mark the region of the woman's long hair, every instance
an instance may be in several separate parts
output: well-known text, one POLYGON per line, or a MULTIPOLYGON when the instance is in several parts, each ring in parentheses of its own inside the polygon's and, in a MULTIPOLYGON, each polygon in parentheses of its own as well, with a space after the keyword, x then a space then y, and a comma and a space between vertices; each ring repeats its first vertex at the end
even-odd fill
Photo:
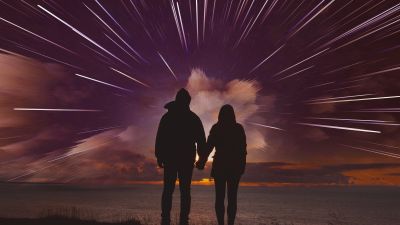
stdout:
POLYGON ((229 125, 236 124, 236 119, 233 107, 231 105, 227 104, 221 107, 218 118, 218 124, 225 125, 229 125))

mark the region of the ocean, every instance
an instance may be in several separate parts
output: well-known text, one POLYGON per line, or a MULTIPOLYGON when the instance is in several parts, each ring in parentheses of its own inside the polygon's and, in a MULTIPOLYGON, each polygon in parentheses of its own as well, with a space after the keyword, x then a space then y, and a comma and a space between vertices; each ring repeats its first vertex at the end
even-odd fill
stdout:
MULTIPOLYGON (((248 187, 244 186, 239 188, 237 223, 245 225, 272 224, 276 221, 280 224, 309 225, 400 225, 400 187, 248 187)), ((122 187, 86 186, 35 184, 5 184, 0 184, 0 217, 27 217, 31 218, 41 216, 54 211, 66 211, 75 208, 82 217, 92 218, 103 221, 115 221, 130 217, 138 217, 152 224, 158 224, 160 215, 160 201, 162 186, 158 185, 137 184, 122 187)), ((197 224, 215 224, 214 203, 214 186, 192 186, 192 200, 191 221, 197 224)), ((175 218, 179 212, 179 188, 177 187, 174 197, 173 214, 175 218)))

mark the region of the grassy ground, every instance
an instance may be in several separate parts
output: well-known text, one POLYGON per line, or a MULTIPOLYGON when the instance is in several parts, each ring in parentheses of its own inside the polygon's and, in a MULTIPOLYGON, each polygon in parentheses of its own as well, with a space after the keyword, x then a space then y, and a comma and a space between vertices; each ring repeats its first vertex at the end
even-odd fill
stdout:
POLYGON ((57 217, 53 216, 55 217, 40 218, 34 219, 29 219, 7 218, 0 218, 0 224, 9 225, 146 225, 137 220, 131 220, 124 222, 107 223, 103 222, 99 222, 92 220, 85 220, 70 218, 61 217, 57 217))

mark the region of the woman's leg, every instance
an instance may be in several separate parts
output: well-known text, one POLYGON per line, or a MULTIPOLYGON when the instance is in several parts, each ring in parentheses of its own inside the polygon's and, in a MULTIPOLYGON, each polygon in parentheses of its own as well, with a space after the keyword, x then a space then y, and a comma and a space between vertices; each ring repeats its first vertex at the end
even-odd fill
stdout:
POLYGON ((228 219, 228 225, 234 225, 235 217, 236 217, 237 205, 237 195, 240 178, 241 177, 231 177, 227 179, 228 198, 228 205, 227 209, 228 219))
POLYGON ((224 225, 224 215, 225 207, 224 203, 225 197, 226 183, 226 179, 222 177, 216 177, 214 178, 215 188, 216 197, 215 200, 215 208, 218 224, 219 225, 224 225))

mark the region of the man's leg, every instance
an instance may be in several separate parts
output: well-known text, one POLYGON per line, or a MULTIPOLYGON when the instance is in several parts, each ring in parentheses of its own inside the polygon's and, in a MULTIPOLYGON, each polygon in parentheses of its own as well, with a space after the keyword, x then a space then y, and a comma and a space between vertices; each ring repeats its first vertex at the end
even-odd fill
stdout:
POLYGON ((164 170, 164 183, 162 197, 162 202, 161 204, 162 208, 162 212, 161 217, 162 215, 162 220, 161 224, 164 225, 169 225, 170 223, 170 213, 172 206, 172 199, 175 186, 175 184, 177 177, 177 171, 176 167, 167 165, 165 165, 164 170))
POLYGON ((225 199, 226 183, 226 179, 223 177, 216 177, 214 178, 215 188, 215 192, 216 196, 215 201, 215 210, 217 218, 218 224, 219 225, 224 225, 224 215, 225 207, 224 203, 225 199))
POLYGON ((227 209, 228 217, 228 225, 234 225, 235 217, 236 217, 237 205, 237 195, 240 177, 231 177, 227 179, 228 198, 228 205, 227 209))
POLYGON ((191 192, 190 194, 191 188, 191 183, 193 170, 193 166, 190 166, 186 167, 181 167, 178 172, 180 190, 181 200, 180 205, 181 203, 180 216, 180 225, 188 225, 190 209, 191 205, 191 192))

